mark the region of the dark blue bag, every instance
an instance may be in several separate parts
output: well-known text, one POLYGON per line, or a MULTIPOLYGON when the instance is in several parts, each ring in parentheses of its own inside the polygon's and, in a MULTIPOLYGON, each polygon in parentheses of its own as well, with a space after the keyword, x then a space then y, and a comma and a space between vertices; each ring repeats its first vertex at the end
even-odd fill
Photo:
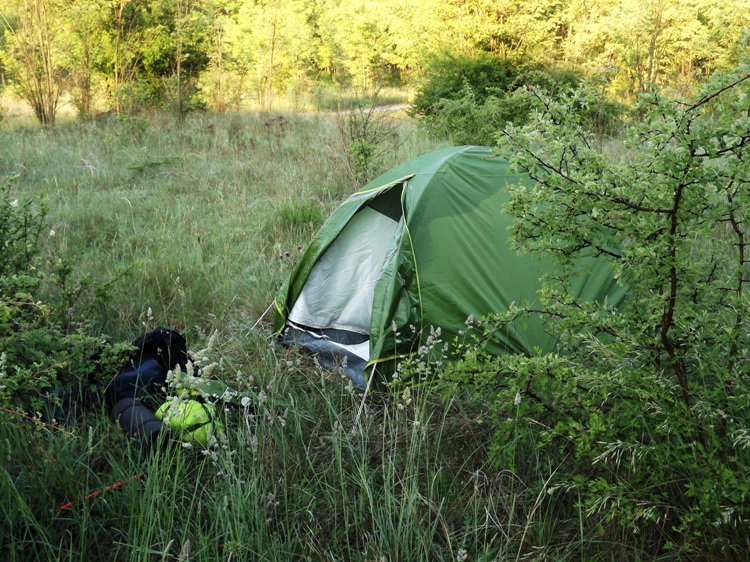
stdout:
POLYGON ((136 339, 133 344, 137 349, 122 366, 109 385, 107 394, 110 405, 126 398, 135 398, 142 399, 155 394, 164 394, 166 390, 166 378, 169 371, 176 368, 185 369, 188 358, 186 339, 176 331, 166 328, 158 328, 136 339))

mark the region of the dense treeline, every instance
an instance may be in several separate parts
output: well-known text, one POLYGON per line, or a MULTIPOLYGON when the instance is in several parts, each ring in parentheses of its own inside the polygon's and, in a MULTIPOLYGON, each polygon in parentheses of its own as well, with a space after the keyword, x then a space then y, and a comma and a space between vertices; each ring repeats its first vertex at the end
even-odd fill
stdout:
POLYGON ((490 53, 509 59, 578 67, 608 93, 625 102, 658 86, 688 91, 705 76, 736 63, 743 29, 750 27, 750 6, 743 0, 605 0, 594 2, 579 0, 245 0, 8 0, 0 10, 0 69, 3 85, 30 104, 41 124, 53 125, 60 96, 67 92, 81 115, 110 110, 119 112, 160 105, 170 107, 180 115, 198 105, 220 110, 249 104, 266 111, 278 106, 278 96, 309 93, 322 83, 363 87, 386 80, 397 85, 412 85, 432 60, 446 53, 490 53))

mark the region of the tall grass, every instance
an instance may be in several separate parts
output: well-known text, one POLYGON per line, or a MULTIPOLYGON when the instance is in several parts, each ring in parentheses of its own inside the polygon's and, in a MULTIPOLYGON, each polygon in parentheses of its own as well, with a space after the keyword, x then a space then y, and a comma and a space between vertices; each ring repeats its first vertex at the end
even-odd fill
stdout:
POLYGON ((550 541, 569 538, 557 532, 554 515, 537 510, 535 498, 526 497, 520 477, 484 463, 486 438, 491 431, 467 417, 459 402, 418 395, 367 405, 363 416, 358 416, 361 396, 311 363, 294 361, 280 369, 269 364, 263 397, 247 406, 223 409, 226 437, 220 446, 206 454, 184 447, 165 436, 154 451, 146 451, 123 437, 102 415, 90 414, 80 425, 62 430, 25 426, 2 440, 3 541, 7 560, 447 560, 544 559, 552 549, 564 559, 567 551, 550 541), (86 495, 125 480, 120 488, 86 499, 86 495))
MULTIPOLYGON (((0 174, 19 174, 16 184, 22 191, 44 193, 51 208, 51 235, 45 242, 49 258, 72 257, 81 275, 117 279, 106 309, 96 313, 97 328, 117 336, 129 335, 150 306, 158 324, 240 330, 253 324, 266 308, 293 260, 278 257, 307 243, 318 226, 342 198, 358 188, 348 177, 346 152, 335 124, 326 117, 285 115, 207 114, 190 116, 181 127, 165 116, 137 117, 62 124, 49 134, 27 126, 0 127, 0 174)), ((397 129, 402 142, 383 164, 384 169, 432 147, 405 121, 397 129)))

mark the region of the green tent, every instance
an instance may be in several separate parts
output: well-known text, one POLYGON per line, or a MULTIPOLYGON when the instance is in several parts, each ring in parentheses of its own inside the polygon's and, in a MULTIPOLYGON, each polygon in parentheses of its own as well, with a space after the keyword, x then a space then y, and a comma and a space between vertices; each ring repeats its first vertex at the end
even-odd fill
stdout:
MULTIPOLYGON (((477 319, 490 313, 506 311, 511 304, 534 303, 540 284, 539 275, 550 268, 534 256, 518 254, 507 241, 512 218, 503 211, 510 185, 530 181, 528 177, 510 173, 507 161, 494 156, 488 147, 468 146, 443 149, 415 158, 378 177, 348 199, 325 221, 276 297, 275 329, 285 342, 302 345, 325 361, 343 367, 356 385, 365 388, 371 379, 385 383, 399 357, 417 351, 432 330, 440 327, 442 341, 452 343, 466 327, 466 319, 471 315, 477 319)), ((528 354, 553 351, 558 341, 546 331, 542 318, 531 317, 499 334, 488 344, 490 352, 528 354)), ((590 300, 621 300, 622 295, 605 264, 594 264, 589 275, 576 283, 577 295, 590 300)))

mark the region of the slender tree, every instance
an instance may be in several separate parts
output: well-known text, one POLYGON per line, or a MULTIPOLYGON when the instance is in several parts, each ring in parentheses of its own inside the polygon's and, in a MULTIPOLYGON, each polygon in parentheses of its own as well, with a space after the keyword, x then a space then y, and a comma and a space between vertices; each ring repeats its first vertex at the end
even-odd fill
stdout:
POLYGON ((79 116, 85 119, 92 113, 97 79, 99 74, 96 69, 96 63, 104 56, 103 37, 107 0, 73 0, 68 5, 64 22, 64 43, 66 47, 64 54, 69 71, 66 83, 73 105, 77 108, 79 116))
POLYGON ((8 46, 8 63, 14 87, 19 96, 31 106, 38 121, 45 129, 54 127, 56 115, 62 89, 62 78, 65 70, 61 65, 61 58, 57 50, 57 42, 60 22, 55 20, 61 15, 60 6, 53 0, 13 0, 11 16, 5 16, 2 22, 9 37, 8 46))
POLYGON ((234 3, 221 0, 213 0, 208 7, 208 19, 210 43, 208 49, 209 62, 208 71, 204 77, 204 86, 212 107, 218 111, 225 111, 229 103, 226 93, 228 79, 228 75, 225 63, 226 36, 227 28, 231 23, 231 7, 234 3))
POLYGON ((286 91, 295 77, 299 79, 311 65, 312 43, 307 19, 308 13, 307 2, 300 0, 270 0, 264 1, 242 0, 234 25, 227 35, 227 55, 234 69, 240 76, 251 78, 253 90, 253 97, 262 109, 268 111, 273 109, 274 95, 286 91))
POLYGON ((186 29, 191 8, 191 0, 176 0, 176 6, 174 18, 175 70, 176 87, 175 100, 175 109, 179 120, 182 121, 184 117, 182 73, 183 51, 186 29))
POLYGON ((128 89, 135 84, 143 65, 144 57, 151 51, 154 36, 159 29, 151 25, 149 18, 149 3, 145 1, 127 0, 111 0, 110 13, 107 24, 107 33, 109 37, 109 55, 104 65, 110 78, 113 107, 118 114, 125 109, 132 109, 134 101, 128 89))

